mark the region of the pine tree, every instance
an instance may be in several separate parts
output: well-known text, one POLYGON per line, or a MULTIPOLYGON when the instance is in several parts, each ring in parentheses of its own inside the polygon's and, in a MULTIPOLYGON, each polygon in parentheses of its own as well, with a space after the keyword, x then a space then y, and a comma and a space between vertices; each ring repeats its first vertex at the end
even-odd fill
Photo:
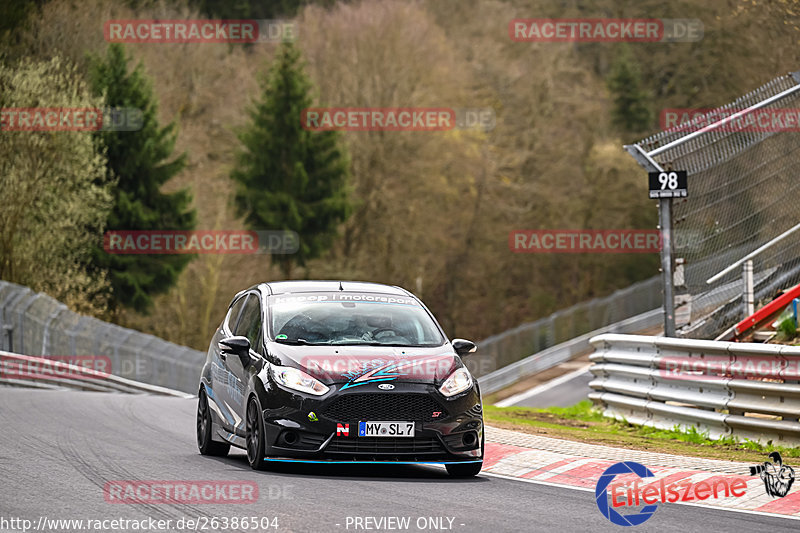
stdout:
POLYGON ((252 230, 285 230, 297 232, 299 239, 299 249, 297 254, 274 255, 286 277, 290 278, 294 263, 303 267, 308 260, 318 257, 330 247, 336 235, 337 226, 349 216, 351 210, 347 194, 349 163, 344 150, 339 147, 337 132, 314 132, 304 129, 301 124, 301 112, 311 106, 312 84, 304 72, 299 51, 289 42, 283 43, 263 84, 263 96, 251 112, 251 124, 240 136, 244 149, 239 155, 237 168, 231 174, 237 185, 235 204, 240 215, 244 215, 246 225, 252 230))
POLYGON ((627 133, 641 133, 647 130, 652 126, 653 114, 649 104, 649 95, 642 85, 641 73, 639 67, 628 46, 623 43, 618 50, 617 55, 612 65, 610 74, 606 83, 613 96, 612 123, 627 133))
MULTIPOLYGON (((93 89, 98 95, 104 95, 105 106, 137 109, 141 112, 141 129, 134 131, 99 131, 97 141, 106 149, 108 160, 107 171, 108 177, 115 180, 114 205, 107 222, 106 230, 192 230, 195 226, 196 211, 190 209, 191 195, 187 189, 165 195, 160 188, 185 167, 185 153, 173 158, 176 135, 174 122, 161 129, 156 119, 157 103, 140 64, 129 73, 127 56, 121 44, 111 44, 104 59, 92 58, 90 72, 93 89)), ((110 254, 99 248, 94 253, 96 267, 108 270, 113 292, 111 296, 112 308, 129 307, 139 312, 146 312, 152 307, 152 296, 166 291, 175 284, 180 273, 192 259, 192 255, 130 255, 110 254)))

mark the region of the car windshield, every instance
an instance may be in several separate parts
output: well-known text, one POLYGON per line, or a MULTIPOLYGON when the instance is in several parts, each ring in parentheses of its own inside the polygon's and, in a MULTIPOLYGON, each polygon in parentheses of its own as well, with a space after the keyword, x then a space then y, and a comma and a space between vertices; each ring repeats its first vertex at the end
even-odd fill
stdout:
POLYGON ((271 324, 271 337, 277 342, 289 344, 332 345, 372 345, 417 347, 442 345, 444 340, 437 326, 425 309, 413 298, 394 295, 339 293, 324 294, 305 294, 301 296, 270 296, 271 324))

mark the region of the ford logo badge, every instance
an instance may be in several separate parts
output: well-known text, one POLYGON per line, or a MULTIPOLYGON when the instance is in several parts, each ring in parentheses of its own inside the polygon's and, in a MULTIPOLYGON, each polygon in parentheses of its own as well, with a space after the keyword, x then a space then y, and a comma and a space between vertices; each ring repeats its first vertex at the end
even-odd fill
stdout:
POLYGON ((392 390, 396 387, 394 385, 390 384, 379 384, 378 387, 379 389, 384 390, 392 390))

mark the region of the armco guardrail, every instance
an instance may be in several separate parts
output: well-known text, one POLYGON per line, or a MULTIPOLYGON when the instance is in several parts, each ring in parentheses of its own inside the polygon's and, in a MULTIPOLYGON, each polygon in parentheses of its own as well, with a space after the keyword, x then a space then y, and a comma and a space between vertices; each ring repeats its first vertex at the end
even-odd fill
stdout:
POLYGON ((693 428, 714 438, 729 436, 777 445, 800 446, 800 347, 760 344, 722 342, 633 335, 603 334, 590 340, 596 351, 590 357, 593 364, 590 370, 595 377, 591 383, 590 399, 603 409, 605 415, 636 424, 668 429, 678 426, 685 430, 693 428))
POLYGON ((83 356, 106 357, 110 363, 109 373, 128 379, 190 393, 196 393, 201 369, 205 359, 205 353, 172 343, 148 334, 101 321, 95 318, 81 315, 70 310, 63 304, 44 294, 35 292, 26 287, 0 280, 0 350, 35 356, 83 356))
POLYGON ((157 386, 142 383, 99 371, 80 365, 75 365, 44 357, 35 357, 0 351, 0 385, 11 386, 45 388, 53 389, 68 388, 88 391, 109 392, 119 392, 133 394, 153 394, 188 398, 192 395, 157 386))
MULTIPOLYGON (((650 311, 604 327, 543 350, 517 362, 478 378, 482 394, 490 394, 506 387, 526 377, 553 367, 574 357, 591 350, 590 339, 600 334, 609 332, 622 333, 639 332, 649 329, 659 327, 662 323, 663 313, 661 309, 655 309, 650 311)), ((468 357, 465 362, 469 369, 473 364, 468 357)))

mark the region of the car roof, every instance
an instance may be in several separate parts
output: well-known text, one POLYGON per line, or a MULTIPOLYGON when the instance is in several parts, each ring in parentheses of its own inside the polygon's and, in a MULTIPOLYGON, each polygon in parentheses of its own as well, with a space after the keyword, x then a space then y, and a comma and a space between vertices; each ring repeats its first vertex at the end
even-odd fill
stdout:
POLYGON ((390 294, 408 296, 413 296, 411 293, 399 287, 370 282, 351 281, 319 280, 298 280, 296 281, 288 281, 268 282, 260 285, 266 287, 268 293, 273 295, 280 294, 318 292, 337 292, 341 290, 344 292, 375 293, 390 294))

